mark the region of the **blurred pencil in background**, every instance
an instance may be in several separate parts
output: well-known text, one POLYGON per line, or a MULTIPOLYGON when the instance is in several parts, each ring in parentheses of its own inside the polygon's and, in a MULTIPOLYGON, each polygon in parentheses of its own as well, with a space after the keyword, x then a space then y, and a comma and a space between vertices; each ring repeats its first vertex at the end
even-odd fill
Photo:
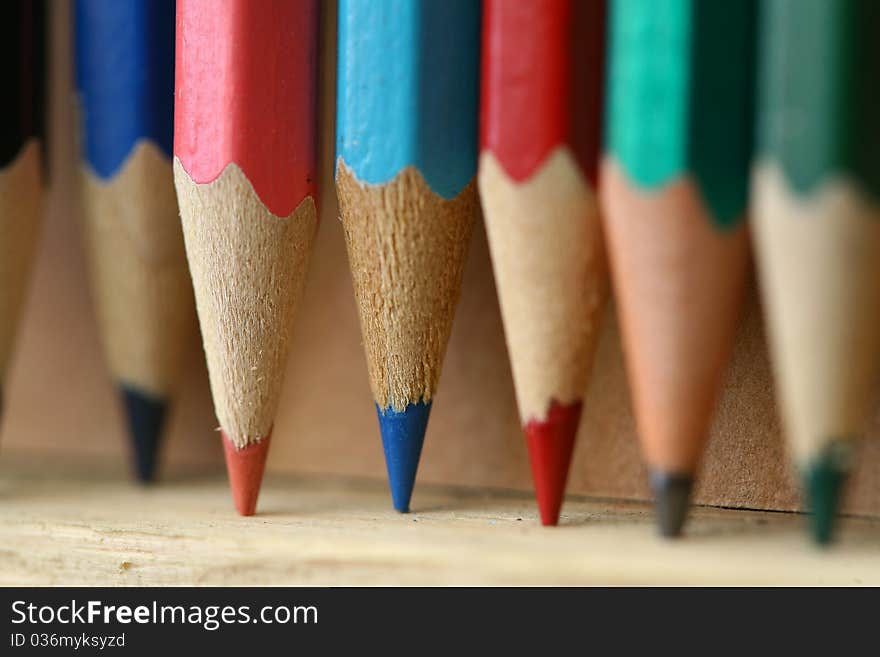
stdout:
POLYGON ((339 3, 336 186, 359 313, 371 385, 377 409, 394 508, 402 512, 408 511, 428 418, 437 385, 459 295, 462 272, 478 204, 475 186, 480 15, 479 3, 472 0, 394 2, 390 0, 343 0, 339 3))
POLYGON ((524 0, 519 2, 484 0, 481 142, 479 185, 520 415, 526 436, 542 524, 557 524, 597 339, 606 286, 605 258, 595 193, 599 142, 605 26, 605 0, 524 0))
POLYGON ((3 413, 3 387, 14 344, 17 328, 38 236, 42 209, 42 192, 45 151, 44 142, 45 114, 45 6, 42 0, 8 0, 0 4, 0 82, 6 94, 0 117, 0 421, 3 413))
POLYGON ((76 78, 81 122, 83 201, 94 298, 105 355, 123 401, 130 430, 136 476, 145 483, 154 478, 158 450, 183 351, 194 324, 194 310, 171 168, 174 83, 174 0, 77 0, 75 7, 76 78))
POLYGON ((602 200, 609 255, 638 427, 656 501, 659 529, 667 537, 680 534, 716 399, 731 349, 748 263, 745 217, 752 120, 753 57, 755 5, 750 1, 717 3, 710 0, 612 0, 610 15, 606 147, 602 168, 602 200))
POLYGON ((317 0, 251 2, 247 0, 179 0, 177 4, 177 44, 174 167, 187 253, 190 266, 216 413, 219 420, 234 503, 240 514, 252 515, 255 511, 286 363, 291 324, 301 295, 316 228, 317 0))
POLYGON ((813 534, 821 544, 830 540, 844 481, 854 461, 853 440, 864 432, 880 356, 880 133, 880 4, 869 0, 764 0, 762 10, 762 48, 758 138, 759 152, 753 173, 755 242, 776 375, 779 385, 784 423, 813 515, 813 534))

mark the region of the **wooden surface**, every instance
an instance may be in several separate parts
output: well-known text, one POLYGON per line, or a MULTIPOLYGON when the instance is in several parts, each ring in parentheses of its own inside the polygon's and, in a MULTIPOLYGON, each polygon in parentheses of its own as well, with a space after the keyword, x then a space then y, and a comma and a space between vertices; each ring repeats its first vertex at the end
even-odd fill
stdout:
POLYGON ((649 509, 643 504, 577 499, 565 506, 559 528, 540 528, 530 495, 433 486, 417 488, 411 515, 400 515, 390 510, 385 486, 371 481, 336 478, 274 476, 266 479, 261 499, 262 513, 252 518, 238 518, 230 507, 225 479, 218 470, 179 472, 163 485, 144 490, 101 468, 47 467, 41 459, 6 456, 0 468, 0 584, 209 585, 550 584, 842 584, 880 584, 880 520, 849 518, 842 523, 841 544, 822 552, 807 542, 801 514, 695 508, 686 538, 668 543, 656 537, 649 509))
MULTIPOLYGON (((85 275, 80 220, 76 210, 72 109, 65 48, 68 2, 55 1, 54 108, 50 132, 53 168, 48 210, 17 349, 8 374, 5 415, 0 430, 0 465, 9 448, 39 449, 50 460, 64 460, 73 455, 111 457, 120 476, 128 471, 127 436, 116 393, 103 363, 85 275)), ((268 466, 270 473, 293 472, 386 478, 341 227, 336 215, 332 184, 333 126, 325 124, 323 135, 321 219, 298 322, 296 326, 268 466)), ((418 485, 434 483, 530 490, 531 480, 516 408, 484 229, 481 223, 476 226, 463 279, 462 292, 422 457, 418 485)), ((780 435, 759 306, 752 289, 739 328, 732 366, 728 373, 705 460, 696 501, 722 506, 791 509, 799 504, 780 435)), ((648 492, 637 447, 613 304, 604 320, 569 484, 571 493, 645 500, 648 492)), ((221 466, 223 458, 208 387, 202 349, 195 329, 182 365, 179 402, 172 412, 162 460, 167 467, 194 464, 221 466)), ((880 516, 880 431, 875 414, 846 506, 850 512, 880 516)), ((332 117, 333 76, 323 76, 323 116, 332 117)), ((325 39, 324 71, 333 71, 333 39, 325 39)), ((328 9, 323 18, 333 26, 335 18, 328 9)))

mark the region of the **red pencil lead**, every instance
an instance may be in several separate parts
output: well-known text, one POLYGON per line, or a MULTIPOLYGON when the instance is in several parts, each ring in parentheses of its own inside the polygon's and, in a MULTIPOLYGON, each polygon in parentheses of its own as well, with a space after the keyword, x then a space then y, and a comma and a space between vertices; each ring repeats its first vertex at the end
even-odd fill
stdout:
POLYGON ((254 515, 263 477, 271 437, 271 433, 255 443, 250 444, 240 449, 231 441, 225 432, 221 431, 223 441, 228 477, 235 507, 241 516, 249 516, 254 515))
POLYGON ((531 464, 537 502, 542 524, 546 526, 556 525, 564 497, 567 478, 580 418, 582 405, 580 401, 567 405, 561 405, 553 401, 549 409, 545 420, 532 420, 524 427, 531 464))

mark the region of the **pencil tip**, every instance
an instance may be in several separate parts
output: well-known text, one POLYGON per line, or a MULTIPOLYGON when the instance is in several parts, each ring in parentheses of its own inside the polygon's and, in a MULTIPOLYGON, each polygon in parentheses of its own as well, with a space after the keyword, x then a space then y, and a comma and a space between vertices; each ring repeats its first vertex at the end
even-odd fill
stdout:
POLYGON ((121 385, 120 390, 124 405, 130 434, 136 476, 141 483, 149 483, 154 481, 158 451, 161 441, 167 406, 166 400, 149 394, 126 385, 121 385))
POLYGON ((393 505, 396 510, 402 513, 408 513, 431 406, 431 402, 420 401, 415 404, 410 404, 401 412, 396 412, 390 407, 383 412, 377 405, 377 410, 393 505))
POLYGON ((554 401, 550 406, 545 420, 530 420, 524 428, 538 507, 542 525, 551 526, 558 524, 561 507, 564 499, 566 485, 573 449, 580 419, 582 403, 578 401, 564 406, 554 401))
POLYGON ((849 468, 850 452, 848 445, 843 445, 841 440, 831 446, 807 468, 804 474, 804 483, 811 514, 811 531, 816 542, 821 545, 827 545, 832 541, 836 515, 849 468))
POLYGON ((243 516, 250 516, 255 514, 266 462, 271 435, 271 429, 269 434, 258 441, 250 444, 240 449, 230 440, 225 431, 221 431, 223 442, 228 476, 234 504, 239 514, 243 516))
POLYGON ((655 511, 659 531, 663 537, 670 538, 681 536, 687 516, 689 503, 694 481, 692 475, 654 470, 650 472, 650 483, 655 497, 655 511))

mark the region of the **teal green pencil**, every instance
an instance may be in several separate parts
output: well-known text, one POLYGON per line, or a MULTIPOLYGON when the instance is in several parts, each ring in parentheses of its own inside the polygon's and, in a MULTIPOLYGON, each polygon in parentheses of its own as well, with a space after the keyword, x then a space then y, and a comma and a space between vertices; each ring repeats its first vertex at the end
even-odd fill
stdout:
POLYGON ((830 540, 844 481, 854 461, 853 440, 862 434, 870 407, 872 385, 880 360, 880 127, 880 4, 872 0, 764 0, 761 16, 763 34, 758 139, 759 150, 753 173, 753 232, 785 429, 813 514, 813 534, 821 544, 830 540))

